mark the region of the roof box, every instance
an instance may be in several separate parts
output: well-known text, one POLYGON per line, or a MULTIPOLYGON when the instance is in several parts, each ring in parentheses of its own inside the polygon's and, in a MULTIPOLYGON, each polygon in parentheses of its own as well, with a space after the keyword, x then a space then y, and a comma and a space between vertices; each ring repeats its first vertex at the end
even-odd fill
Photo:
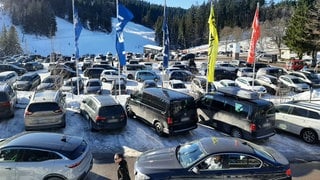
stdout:
POLYGON ((231 87, 224 87, 218 88, 218 91, 226 95, 233 96, 244 99, 248 99, 253 100, 258 99, 260 98, 259 93, 252 91, 244 89, 242 89, 239 87, 233 87, 229 86, 231 87))

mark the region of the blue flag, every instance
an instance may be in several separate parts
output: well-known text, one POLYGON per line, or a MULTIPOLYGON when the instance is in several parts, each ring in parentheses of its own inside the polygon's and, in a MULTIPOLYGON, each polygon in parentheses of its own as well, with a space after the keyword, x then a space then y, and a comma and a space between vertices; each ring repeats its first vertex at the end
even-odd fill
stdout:
POLYGON ((164 6, 164 16, 162 29, 163 31, 163 67, 164 69, 168 68, 169 54, 169 32, 167 23, 166 14, 166 10, 164 6))
POLYGON ((127 23, 134 17, 130 10, 129 10, 124 6, 120 4, 118 4, 118 14, 117 16, 118 22, 116 26, 116 49, 118 54, 120 65, 120 66, 124 66, 126 63, 125 52, 124 43, 123 30, 127 23))
POLYGON ((74 26, 75 38, 75 58, 78 59, 79 57, 78 39, 79 39, 82 29, 82 27, 78 14, 77 8, 74 8, 73 22, 74 26))

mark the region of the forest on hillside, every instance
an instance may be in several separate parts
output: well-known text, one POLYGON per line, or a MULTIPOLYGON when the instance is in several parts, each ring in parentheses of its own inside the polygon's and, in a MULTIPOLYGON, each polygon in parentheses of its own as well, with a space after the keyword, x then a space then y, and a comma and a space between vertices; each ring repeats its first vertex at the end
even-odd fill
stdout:
MULTIPOLYGON (((275 3, 271 0, 267 4, 265 0, 213 0, 217 28, 220 40, 241 39, 246 32, 250 31, 251 26, 258 1, 260 5, 260 24, 264 27, 261 35, 270 36, 275 36, 276 41, 278 35, 274 32, 282 33, 281 40, 287 25, 297 5, 296 0, 284 0, 279 3, 275 3), (277 26, 277 30, 273 29, 277 26)), ((34 34, 41 36, 53 37, 57 29, 55 20, 55 16, 60 17, 72 22, 72 0, 0 0, 4 4, 4 8, 10 13, 13 24, 20 25, 25 33, 34 34)), ((167 7, 167 14, 171 49, 183 49, 208 43, 208 19, 210 11, 210 3, 209 2, 198 5, 195 5, 188 9, 176 8, 167 7)), ((85 29, 96 30, 110 33, 112 30, 111 18, 116 16, 116 7, 115 0, 74 0, 79 13, 80 20, 85 29)), ((125 5, 134 15, 133 22, 146 26, 155 30, 155 40, 161 45, 162 39, 163 6, 151 4, 142 0, 119 0, 119 2, 125 5)), ((310 4, 315 0, 297 0, 299 1, 304 1, 310 4)))

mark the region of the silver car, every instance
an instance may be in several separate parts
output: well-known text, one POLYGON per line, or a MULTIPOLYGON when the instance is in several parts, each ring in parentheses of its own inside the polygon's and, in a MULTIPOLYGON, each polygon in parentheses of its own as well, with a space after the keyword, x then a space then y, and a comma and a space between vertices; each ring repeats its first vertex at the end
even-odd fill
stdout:
POLYGON ((24 132, 9 138, 0 140, 0 169, 1 179, 54 179, 59 180, 66 179, 71 180, 84 179, 92 168, 93 162, 93 157, 88 144, 83 138, 79 137, 55 133, 37 132, 28 133, 24 132))
POLYGON ((275 116, 276 122, 276 128, 285 131, 298 135, 300 135, 303 140, 308 143, 315 143, 319 142, 320 136, 320 125, 319 121, 320 117, 320 105, 312 102, 294 101, 290 102, 284 103, 275 106, 276 110, 275 116))
POLYGON ((87 94, 101 94, 102 90, 102 83, 100 79, 95 78, 93 79, 89 79, 85 84, 84 89, 84 93, 87 94))
POLYGON ((292 75, 281 75, 278 80, 287 86, 292 90, 290 91, 299 92, 304 92, 310 90, 310 88, 308 84, 300 78, 292 75))

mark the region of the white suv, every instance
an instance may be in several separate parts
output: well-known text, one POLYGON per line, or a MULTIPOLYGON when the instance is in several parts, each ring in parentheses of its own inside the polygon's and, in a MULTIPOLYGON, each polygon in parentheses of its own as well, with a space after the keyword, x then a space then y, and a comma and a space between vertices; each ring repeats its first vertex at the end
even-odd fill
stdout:
POLYGON ((300 135, 303 140, 308 143, 317 143, 320 138, 320 104, 310 102, 296 101, 284 103, 275 106, 276 110, 275 116, 276 122, 276 128, 285 131, 295 134, 300 135))

